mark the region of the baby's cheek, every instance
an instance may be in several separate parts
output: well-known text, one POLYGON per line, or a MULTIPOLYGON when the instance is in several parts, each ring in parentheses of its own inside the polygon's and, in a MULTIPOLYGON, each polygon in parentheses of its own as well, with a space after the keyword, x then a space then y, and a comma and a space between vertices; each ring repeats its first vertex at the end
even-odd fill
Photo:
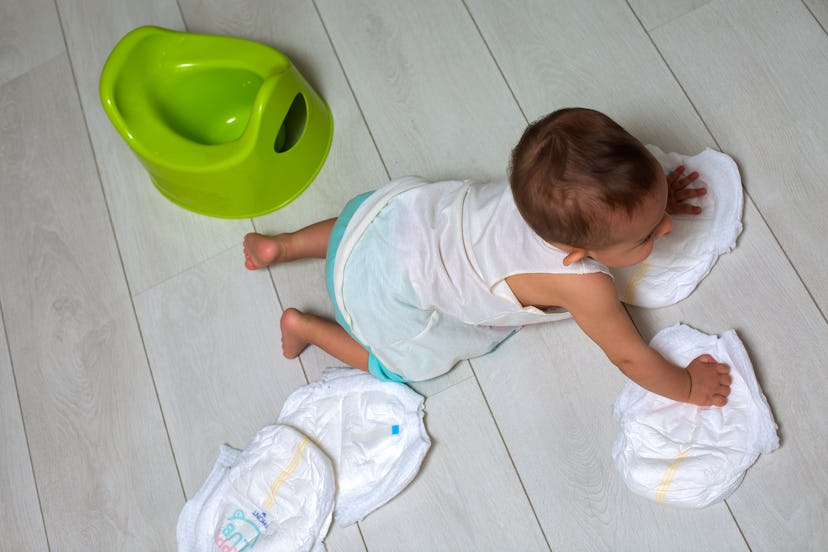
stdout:
POLYGON ((636 264, 642 262, 648 258, 651 254, 654 248, 654 240, 651 240, 648 244, 643 247, 642 255, 640 259, 636 264))

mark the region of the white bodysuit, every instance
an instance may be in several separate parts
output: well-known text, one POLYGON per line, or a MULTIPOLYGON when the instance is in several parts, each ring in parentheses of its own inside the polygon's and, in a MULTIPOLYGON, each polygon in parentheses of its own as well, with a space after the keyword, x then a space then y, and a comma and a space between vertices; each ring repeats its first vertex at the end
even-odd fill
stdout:
POLYGON ((409 381, 427 380, 449 371, 458 361, 486 354, 522 325, 559 320, 570 316, 560 308, 546 311, 520 305, 504 278, 521 273, 609 273, 606 267, 590 259, 563 266, 564 252, 543 241, 526 224, 516 208, 508 181, 480 184, 467 181, 429 182, 416 177, 405 177, 389 183, 369 196, 356 211, 344 231, 333 265, 333 292, 335 304, 351 331, 387 369, 409 381))

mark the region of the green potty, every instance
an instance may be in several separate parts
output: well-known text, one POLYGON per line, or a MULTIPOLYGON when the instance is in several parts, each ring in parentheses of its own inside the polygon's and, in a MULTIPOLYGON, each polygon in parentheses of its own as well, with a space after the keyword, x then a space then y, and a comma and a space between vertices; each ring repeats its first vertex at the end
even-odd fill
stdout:
POLYGON ((103 67, 100 84, 101 99, 107 115, 145 167, 158 190, 171 201, 196 213, 225 218, 248 218, 274 211, 292 201, 311 183, 322 166, 329 150, 334 127, 328 106, 283 54, 265 45, 243 39, 186 33, 146 25, 129 32, 115 47, 103 67))

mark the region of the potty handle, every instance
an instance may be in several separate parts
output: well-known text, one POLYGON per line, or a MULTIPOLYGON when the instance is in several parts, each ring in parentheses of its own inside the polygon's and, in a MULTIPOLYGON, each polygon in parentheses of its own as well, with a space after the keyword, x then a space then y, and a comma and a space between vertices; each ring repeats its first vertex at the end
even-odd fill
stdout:
POLYGON ((278 154, 287 152, 294 146, 295 146, 304 134, 307 121, 307 102, 303 94, 299 91, 296 95, 287 111, 275 137, 273 149, 278 154))

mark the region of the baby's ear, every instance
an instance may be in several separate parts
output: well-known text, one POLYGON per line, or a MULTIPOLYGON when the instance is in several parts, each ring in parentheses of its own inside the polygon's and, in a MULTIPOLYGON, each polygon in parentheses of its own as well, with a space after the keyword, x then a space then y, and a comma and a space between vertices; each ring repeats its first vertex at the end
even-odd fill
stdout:
POLYGON ((587 257, 587 250, 580 248, 573 248, 566 256, 563 261, 564 266, 568 266, 583 259, 583 258, 587 257))

